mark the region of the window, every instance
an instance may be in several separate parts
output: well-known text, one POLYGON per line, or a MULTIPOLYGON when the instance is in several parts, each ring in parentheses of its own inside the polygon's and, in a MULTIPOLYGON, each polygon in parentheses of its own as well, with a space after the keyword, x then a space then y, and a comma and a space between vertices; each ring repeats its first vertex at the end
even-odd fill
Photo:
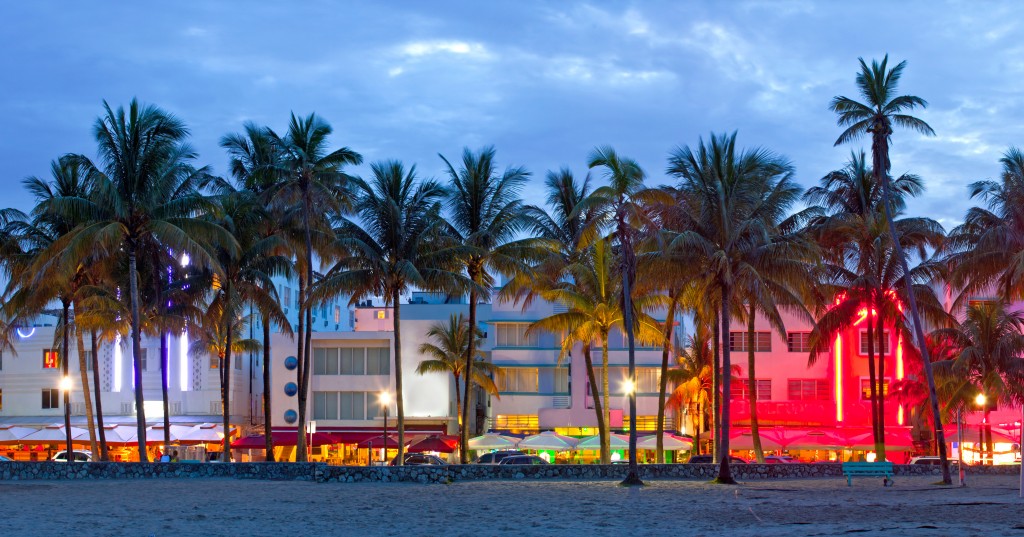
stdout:
MULTIPOLYGON (((384 418, 384 409, 380 402, 380 392, 366 392, 366 412, 367 414, 366 419, 384 418)), ((391 413, 389 416, 393 416, 391 413)))
MULTIPOLYGON (((866 330, 862 330, 860 333, 860 355, 868 355, 868 335, 866 330)), ((885 329, 883 338, 884 344, 884 354, 889 355, 890 353, 890 344, 889 331, 885 329)), ((879 350, 878 347, 878 335, 876 330, 873 334, 875 339, 874 351, 877 354, 879 350)))
POLYGON ((234 367, 237 371, 242 369, 244 355, 240 354, 236 354, 233 358, 234 362, 234 367))
POLYGON ((570 393, 570 371, 568 367, 557 367, 553 369, 553 376, 554 380, 553 385, 553 391, 556 393, 570 393))
POLYGON ((495 418, 493 428, 503 430, 537 430, 539 426, 539 420, 538 415, 497 415, 495 418))
MULTIPOLYGON (((639 431, 657 431, 657 415, 650 415, 644 416, 642 415, 637 417, 636 424, 636 429, 639 431)), ((630 426, 631 417, 628 415, 623 415, 623 429, 628 430, 630 426)))
POLYGON ((313 375, 338 375, 338 349, 314 348, 313 367, 313 375))
POLYGON ((340 323, 341 314, 341 310, 340 306, 335 306, 334 309, 334 323, 340 323))
POLYGON ((831 396, 829 382, 825 379, 788 379, 788 400, 829 400, 831 396))
MULTIPOLYGON (((749 351, 750 349, 748 342, 748 332, 744 331, 742 332, 730 332, 729 343, 730 347, 730 351, 749 351)), ((771 336, 770 332, 754 332, 754 352, 771 352, 771 336)))
POLYGON ((365 350, 362 348, 340 348, 340 375, 365 375, 365 350))
POLYGON ((524 323, 497 323, 497 347, 535 347, 539 346, 538 333, 535 331, 527 335, 528 324, 524 323))
POLYGON ((147 371, 148 349, 142 348, 144 349, 140 349, 141 354, 140 355, 140 363, 141 371, 147 371))
POLYGON ((42 389, 42 409, 55 409, 60 408, 60 393, 58 389, 42 389))
MULTIPOLYGON (((730 385, 731 393, 733 399, 749 400, 748 381, 745 379, 740 381, 733 380, 730 385)), ((757 393, 757 401, 771 401, 771 379, 756 379, 755 382, 757 393)))
POLYGON ((366 419, 365 405, 367 392, 339 392, 340 404, 340 419, 353 420, 362 420, 366 419))
POLYGON ((787 332, 787 342, 788 352, 797 352, 808 353, 811 351, 810 340, 810 332, 787 332))
POLYGON ((366 348, 366 375, 390 375, 390 349, 386 347, 381 347, 377 348, 366 348))
MULTIPOLYGON (((58 353, 51 349, 43 349, 43 369, 57 369, 59 360, 58 359, 58 353)), ((43 408, 49 408, 48 406, 43 408)))
POLYGON ((0 371, 4 370, 3 369, 3 352, 4 351, 0 350, 0 371))
MULTIPOLYGON (((870 378, 862 378, 861 381, 861 400, 870 400, 870 378)), ((889 392, 889 379, 887 378, 883 381, 882 392, 883 396, 887 396, 889 392)))
POLYGON ((3 407, 3 392, 1 388, 0 390, 0 411, 2 411, 3 407))
POLYGON ((337 420, 339 413, 339 392, 314 392, 313 395, 314 402, 313 419, 320 420, 337 420))
POLYGON ((291 302, 291 288, 287 287, 283 287, 283 306, 288 307, 291 302))
POLYGON ((294 293, 294 307, 298 310, 300 307, 300 298, 298 290, 294 293))
POLYGON ((659 368, 645 367, 637 367, 636 372, 637 379, 636 386, 636 393, 658 393, 660 389, 660 372, 659 368))
POLYGON ((538 368, 516 367, 506 367, 498 379, 498 387, 500 392, 536 393, 539 391, 538 382, 538 368))
POLYGON ((210 369, 219 369, 220 365, 220 356, 219 356, 215 354, 211 354, 209 358, 210 358, 210 369))
POLYGON ((93 351, 84 351, 85 360, 86 366, 86 372, 94 372, 93 351))
POLYGON ((389 316, 387 316, 387 311, 385 310, 379 310, 377 311, 376 312, 376 318, 379 319, 385 319, 389 316))

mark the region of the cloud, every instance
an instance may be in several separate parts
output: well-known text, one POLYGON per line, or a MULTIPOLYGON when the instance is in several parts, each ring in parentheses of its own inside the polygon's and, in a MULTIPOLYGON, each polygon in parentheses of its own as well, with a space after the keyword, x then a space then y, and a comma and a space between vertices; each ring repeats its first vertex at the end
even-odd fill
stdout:
POLYGON ((405 56, 409 57, 416 58, 441 54, 450 54, 479 59, 488 59, 490 56, 485 46, 479 43, 474 43, 462 41, 436 40, 430 41, 418 41, 410 42, 400 46, 400 53, 405 56))

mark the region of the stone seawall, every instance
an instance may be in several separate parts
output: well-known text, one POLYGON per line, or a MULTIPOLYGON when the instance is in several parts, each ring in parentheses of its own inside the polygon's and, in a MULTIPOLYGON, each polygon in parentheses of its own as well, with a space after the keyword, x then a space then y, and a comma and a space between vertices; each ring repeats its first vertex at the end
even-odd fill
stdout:
MULTIPOLYGON (((0 481, 28 480, 105 479, 172 479, 209 478, 312 481, 321 482, 391 482, 446 483, 461 481, 541 479, 560 480, 622 480, 627 472, 627 465, 539 465, 535 466, 477 465, 384 467, 351 467, 330 466, 320 463, 125 463, 103 462, 81 463, 34 462, 0 462, 0 481)), ((842 477, 841 465, 837 463, 816 464, 752 464, 732 466, 733 476, 739 480, 788 479, 842 477)), ((657 480, 689 479, 710 480, 717 474, 717 466, 712 464, 665 464, 661 465, 640 465, 642 479, 657 480)), ((967 475, 1017 475, 1020 471, 1020 465, 968 467, 967 475)), ((913 465, 895 465, 896 476, 917 475, 940 475, 938 466, 913 465)))

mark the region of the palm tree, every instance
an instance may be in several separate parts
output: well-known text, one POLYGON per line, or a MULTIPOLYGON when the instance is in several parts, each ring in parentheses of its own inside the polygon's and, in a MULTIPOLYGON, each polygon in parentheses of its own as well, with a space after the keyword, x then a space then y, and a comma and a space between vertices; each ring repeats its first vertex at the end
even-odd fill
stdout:
MULTIPOLYGON (((431 358, 421 361, 416 370, 417 374, 437 373, 450 374, 454 377, 458 423, 461 431, 463 420, 461 405, 460 381, 465 370, 463 359, 469 338, 469 324, 461 313, 451 315, 448 322, 439 322, 432 325, 425 334, 435 342, 423 342, 418 349, 420 353, 431 358)), ((478 329, 474 335, 477 341, 476 357, 472 383, 481 388, 488 394, 500 398, 493 377, 500 373, 500 367, 486 361, 485 353, 479 349, 483 342, 483 333, 478 329)))
MULTIPOLYGON (((950 380, 947 391, 960 397, 953 397, 950 406, 966 407, 978 392, 990 400, 1012 404, 1021 400, 1024 369, 1024 314, 1016 311, 1008 312, 1000 302, 985 302, 968 306, 965 319, 959 326, 936 329, 931 335, 945 348, 950 358, 934 364, 937 375, 950 380)), ((984 405, 984 422, 986 426, 986 443, 991 454, 992 450, 991 426, 989 419, 990 405, 984 405)))
MULTIPOLYGON (((442 235, 441 200, 446 192, 437 181, 417 179, 414 166, 406 170, 398 160, 372 163, 372 178, 368 181, 358 178, 351 178, 355 191, 355 218, 342 220, 336 230, 338 248, 346 253, 316 286, 311 295, 314 300, 323 300, 342 293, 350 293, 352 303, 374 296, 384 296, 385 306, 394 307, 394 356, 395 398, 397 409, 398 461, 404 461, 405 421, 401 349, 401 295, 412 288, 450 292, 465 288, 470 283, 457 273, 457 258, 466 252, 442 235)), ((472 372, 467 370, 466 376, 471 378, 472 372)))
POLYGON ((53 200, 54 213, 83 219, 84 223, 65 236, 60 255, 52 255, 53 262, 67 266, 76 266, 95 252, 122 252, 127 257, 138 440, 140 460, 146 461, 146 429, 141 376, 141 308, 138 275, 139 257, 145 242, 161 243, 167 250, 188 254, 194 264, 208 266, 214 263, 204 245, 217 242, 226 248, 238 248, 235 240, 219 226, 203 220, 199 216, 214 209, 213 203, 197 190, 198 183, 207 173, 204 168, 196 169, 191 164, 196 155, 186 141, 188 130, 180 120, 154 106, 143 106, 133 99, 127 110, 120 107, 115 111, 104 101, 104 115, 95 122, 94 134, 98 143, 99 163, 95 164, 85 157, 77 157, 86 168, 93 187, 90 198, 62 197, 53 200))
MULTIPOLYGON (((443 155, 439 155, 446 165, 449 181, 447 205, 451 231, 468 249, 464 264, 469 278, 475 285, 469 289, 468 323, 472 326, 477 326, 477 304, 483 294, 488 300, 495 283, 494 274, 512 275, 526 270, 526 261, 536 256, 536 243, 530 239, 514 240, 527 224, 519 191, 531 174, 522 167, 508 168, 502 173, 498 172, 495 161, 496 150, 491 146, 474 153, 467 148, 463 152, 461 169, 457 170, 443 155)), ((472 378, 475 359, 475 342, 471 338, 465 357, 467 378, 472 378)), ((460 439, 460 455, 463 464, 467 463, 469 455, 468 445, 469 427, 463 427, 460 439)), ((463 401, 463 415, 468 420, 473 395, 467 383, 463 401)))
POLYGON ((281 136, 268 128, 266 134, 276 147, 277 181, 267 192, 274 203, 293 206, 300 210, 301 238, 299 286, 299 339, 297 351, 298 401, 297 445, 298 461, 306 461, 306 409, 309 392, 312 320, 312 305, 308 296, 313 284, 314 229, 326 229, 332 218, 337 218, 351 207, 347 185, 349 177, 342 171, 345 166, 362 164, 362 156, 346 146, 328 153, 326 140, 333 131, 328 123, 313 113, 302 119, 291 114, 287 135, 281 136))
POLYGON ((859 102, 844 96, 834 97, 829 108, 838 115, 837 124, 846 128, 834 145, 846 143, 869 133, 872 139, 872 167, 877 183, 882 185, 885 214, 896 255, 903 264, 905 294, 908 298, 918 347, 922 355, 923 368, 929 387, 929 394, 936 432, 944 484, 952 484, 941 421, 939 417, 938 399, 921 318, 912 288, 911 277, 894 222, 891 190, 888 173, 890 169, 889 144, 894 125, 911 129, 925 135, 934 135, 933 129, 924 121, 906 113, 918 108, 927 108, 927 102, 920 97, 908 95, 897 95, 898 82, 906 65, 906 61, 901 62, 891 69, 887 68, 887 54, 881 62, 873 61, 870 68, 863 59, 859 59, 861 69, 856 78, 856 83, 865 103, 859 102))
MULTIPOLYGON (((734 135, 712 135, 707 145, 702 138, 695 149, 685 147, 672 151, 668 173, 680 180, 679 189, 684 195, 689 213, 695 216, 689 229, 678 234, 671 247, 696 252, 701 258, 707 286, 706 293, 720 296, 720 330, 723 340, 730 334, 731 318, 738 311, 739 300, 745 297, 744 285, 759 268, 751 261, 758 255, 772 255, 774 246, 767 240, 792 204, 800 197, 801 190, 792 180, 793 167, 787 160, 763 149, 737 151, 734 135)), ((723 483, 735 483, 728 465, 731 375, 722 375, 721 441, 721 464, 717 481, 723 483)), ((732 368, 729 345, 721 345, 722 371, 729 372, 732 368)))

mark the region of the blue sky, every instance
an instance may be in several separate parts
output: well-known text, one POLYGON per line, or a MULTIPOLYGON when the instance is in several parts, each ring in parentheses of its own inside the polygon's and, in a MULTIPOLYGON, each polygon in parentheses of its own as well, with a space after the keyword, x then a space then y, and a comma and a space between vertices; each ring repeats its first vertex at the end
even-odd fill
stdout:
POLYGON ((966 184, 999 175, 998 159, 1009 145, 1022 143, 1024 47, 1020 38, 1024 4, 1009 2, 901 2, 896 9, 887 2, 736 1, 732 2, 301 2, 208 2, 6 2, 1 6, 0 59, 0 186, 6 194, 0 204, 27 209, 33 202, 17 185, 25 176, 47 174, 49 161, 66 152, 95 153, 90 131, 104 99, 117 106, 136 96, 180 116, 190 127, 201 162, 224 174, 228 160, 216 143, 223 134, 240 130, 246 119, 283 130, 290 112, 320 114, 335 127, 333 142, 360 151, 368 161, 393 158, 416 164, 422 176, 442 176, 440 153, 456 159, 463 148, 495 144, 501 165, 525 165, 535 176, 523 196, 537 203, 545 171, 567 166, 582 175, 589 150, 606 143, 641 162, 652 184, 665 184, 666 155, 676 146, 691 145, 708 133, 738 130, 741 146, 764 146, 793 160, 800 183, 810 186, 863 144, 832 147, 840 131, 826 105, 837 94, 853 96, 858 57, 909 60, 901 91, 928 99, 930 107, 919 114, 937 131, 933 139, 902 131, 894 136, 893 172, 915 172, 925 179, 929 191, 909 206, 911 211, 955 226, 968 206, 966 184))

